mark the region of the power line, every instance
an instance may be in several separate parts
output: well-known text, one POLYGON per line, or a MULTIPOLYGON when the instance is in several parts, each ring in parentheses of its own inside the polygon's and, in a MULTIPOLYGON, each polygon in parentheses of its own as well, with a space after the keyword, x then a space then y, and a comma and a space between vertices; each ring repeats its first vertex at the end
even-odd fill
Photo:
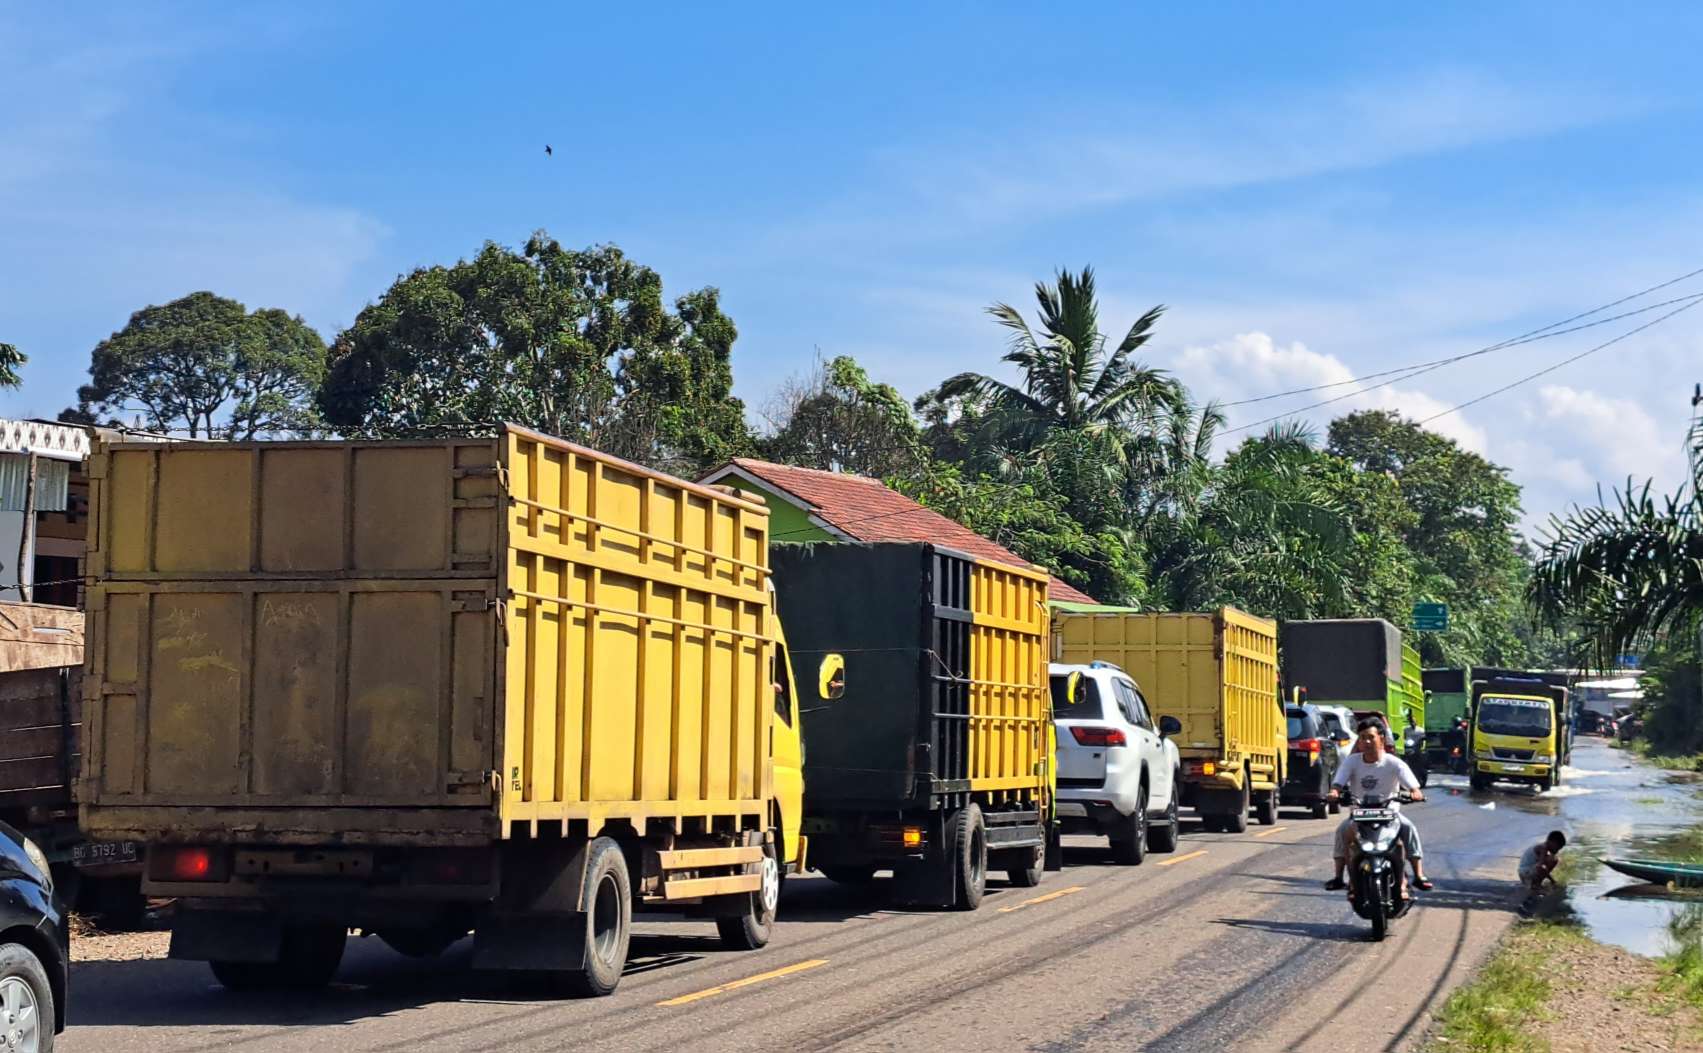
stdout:
POLYGON ((1569 334, 1649 312, 1691 299, 1703 298, 1703 292, 1661 302, 1566 329, 1554 328, 1615 305, 1607 305, 1541 329, 1469 352, 1372 373, 1340 381, 1292 389, 1271 394, 1222 403, 1222 409, 1274 400, 1294 395, 1325 390, 1398 374, 1409 374, 1487 354, 1492 352, 1569 334))
POLYGON ((1693 300, 1670 312, 1589 349, 1464 402, 1419 421, 1420 426, 1474 405, 1571 364, 1652 327, 1698 304, 1699 300, 1693 300))
MULTIPOLYGON (((1370 375, 1384 376, 1391 372, 1400 374, 1373 385, 1348 392, 1342 395, 1283 412, 1251 423, 1221 430, 1218 434, 1231 434, 1256 428, 1368 393, 1442 368, 1447 365, 1492 351, 1534 342, 1538 340, 1579 331, 1596 325, 1631 317, 1677 303, 1684 303, 1682 310, 1703 301, 1703 294, 1692 294, 1685 297, 1681 297, 1584 325, 1541 335, 1528 334, 1497 345, 1460 355, 1405 369, 1370 375)), ((1672 316, 1671 312, 1656 320, 1660 321, 1672 316)))

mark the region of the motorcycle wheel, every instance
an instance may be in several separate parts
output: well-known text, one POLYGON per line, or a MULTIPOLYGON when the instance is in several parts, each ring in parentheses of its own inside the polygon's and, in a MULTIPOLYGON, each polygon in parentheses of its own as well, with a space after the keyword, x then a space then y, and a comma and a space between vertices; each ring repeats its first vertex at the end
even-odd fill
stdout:
POLYGON ((1368 897, 1368 915, 1371 922, 1373 939, 1381 941, 1386 937, 1388 926, 1388 919, 1386 915, 1386 903, 1380 890, 1368 890, 1372 893, 1368 897))

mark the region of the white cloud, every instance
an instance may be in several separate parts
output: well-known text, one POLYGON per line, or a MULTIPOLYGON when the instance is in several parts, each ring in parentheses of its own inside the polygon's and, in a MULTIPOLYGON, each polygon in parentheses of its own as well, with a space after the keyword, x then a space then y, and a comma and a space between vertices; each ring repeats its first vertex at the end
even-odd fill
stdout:
MULTIPOLYGON (((1356 410, 1392 410, 1412 419, 1423 419, 1450 409, 1449 404, 1403 383, 1371 388, 1381 380, 1361 385, 1348 384, 1357 374, 1336 356, 1314 351, 1298 341, 1281 346, 1265 332, 1246 332, 1210 345, 1195 345, 1184 348, 1169 365, 1201 400, 1212 399, 1227 402, 1304 388, 1325 388, 1317 391, 1230 408, 1230 427, 1242 429, 1228 436, 1232 442, 1263 429, 1262 420, 1292 413, 1322 430, 1330 420, 1356 410), (1310 409, 1303 408, 1329 400, 1329 404, 1310 409)), ((1452 413, 1426 426, 1476 452, 1487 454, 1489 443, 1484 431, 1452 413)))

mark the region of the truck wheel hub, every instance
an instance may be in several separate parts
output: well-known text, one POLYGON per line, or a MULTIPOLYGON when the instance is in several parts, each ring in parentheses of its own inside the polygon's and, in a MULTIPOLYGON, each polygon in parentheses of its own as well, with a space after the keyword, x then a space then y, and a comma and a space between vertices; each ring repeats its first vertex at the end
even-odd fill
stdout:
POLYGON ((777 908, 780 888, 779 865, 772 855, 764 854, 762 862, 761 887, 761 895, 763 908, 766 913, 773 914, 777 908))

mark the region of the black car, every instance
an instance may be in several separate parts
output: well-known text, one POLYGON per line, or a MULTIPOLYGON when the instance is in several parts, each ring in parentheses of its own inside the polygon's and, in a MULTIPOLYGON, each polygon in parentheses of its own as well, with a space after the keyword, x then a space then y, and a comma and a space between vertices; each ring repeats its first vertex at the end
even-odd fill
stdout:
POLYGON ((1288 775, 1281 788, 1280 801, 1284 804, 1297 804, 1309 807, 1314 818, 1324 818, 1328 811, 1334 813, 1340 809, 1326 800, 1340 763, 1338 746, 1318 713, 1309 706, 1286 707, 1288 743, 1288 775))
POLYGON ((56 899, 47 861, 38 848, 10 825, 0 822, 0 1048, 26 1053, 51 1053, 56 1035, 63 1030, 68 980, 69 946, 68 919, 56 899))

